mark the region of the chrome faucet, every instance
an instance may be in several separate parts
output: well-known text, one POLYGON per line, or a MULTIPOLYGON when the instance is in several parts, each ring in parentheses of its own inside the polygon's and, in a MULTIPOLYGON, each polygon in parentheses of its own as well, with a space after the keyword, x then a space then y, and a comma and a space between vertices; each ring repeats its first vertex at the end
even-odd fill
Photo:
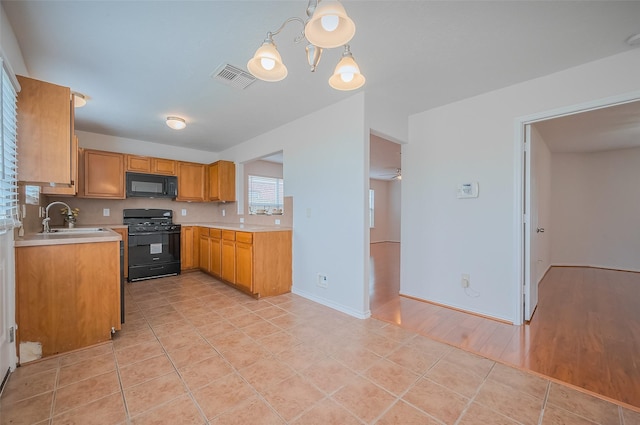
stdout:
POLYGON ((49 211, 50 207, 56 204, 60 204, 65 206, 67 209, 68 214, 71 214, 71 209, 68 204, 65 203, 60 201, 55 201, 47 205, 45 212, 45 217, 42 222, 43 228, 43 233, 48 233, 50 232, 50 228, 49 223, 50 222, 49 211))

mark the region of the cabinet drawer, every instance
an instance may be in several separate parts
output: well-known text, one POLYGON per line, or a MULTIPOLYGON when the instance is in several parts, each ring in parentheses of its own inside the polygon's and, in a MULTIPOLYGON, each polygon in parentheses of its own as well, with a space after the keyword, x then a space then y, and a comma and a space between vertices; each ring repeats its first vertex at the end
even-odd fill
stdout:
POLYGON ((235 241, 236 237, 236 231, 222 230, 222 239, 224 240, 235 241))
POLYGON ((236 241, 238 242, 250 244, 252 243, 253 235, 253 233, 243 232, 236 232, 236 241))
POLYGON ((210 232, 210 228, 200 227, 199 226, 198 231, 199 236, 208 237, 209 237, 210 232))
POLYGON ((220 239, 221 237, 221 233, 222 233, 221 229, 209 229, 209 233, 210 237, 220 239))

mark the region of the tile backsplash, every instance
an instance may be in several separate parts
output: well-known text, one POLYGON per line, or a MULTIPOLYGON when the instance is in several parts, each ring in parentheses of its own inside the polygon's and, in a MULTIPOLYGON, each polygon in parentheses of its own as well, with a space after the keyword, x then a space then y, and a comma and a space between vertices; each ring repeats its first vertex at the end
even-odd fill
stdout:
MULTIPOLYGON (((221 203, 176 202, 166 199, 132 198, 121 200, 107 200, 52 196, 41 196, 40 202, 43 207, 54 201, 61 201, 66 203, 72 208, 79 208, 80 212, 76 224, 77 226, 96 225, 122 224, 122 210, 130 208, 152 208, 171 209, 174 213, 174 222, 181 224, 218 222, 223 223, 240 223, 240 218, 244 218, 245 224, 264 225, 275 225, 275 219, 280 220, 280 226, 292 227, 293 197, 285 197, 285 206, 283 215, 276 216, 237 214, 237 206, 235 202, 221 203), (109 216, 104 216, 104 209, 109 209, 109 216), (182 209, 186 210, 186 215, 182 215, 182 209)), ((26 205, 26 215, 22 220, 25 233, 33 233, 42 231, 42 219, 38 214, 38 205, 26 205)), ((64 225, 63 217, 60 213, 60 209, 57 205, 50 208, 51 227, 64 225)), ((20 202, 24 203, 24 191, 21 190, 20 202)))

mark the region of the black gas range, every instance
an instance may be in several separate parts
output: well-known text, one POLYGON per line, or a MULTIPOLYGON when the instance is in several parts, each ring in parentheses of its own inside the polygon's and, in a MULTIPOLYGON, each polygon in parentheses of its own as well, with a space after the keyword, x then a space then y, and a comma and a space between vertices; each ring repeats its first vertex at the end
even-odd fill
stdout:
POLYGON ((181 225, 172 223, 173 211, 162 209, 124 209, 123 214, 123 224, 128 225, 128 281, 135 281, 180 274, 181 263, 180 258, 180 239, 181 225))

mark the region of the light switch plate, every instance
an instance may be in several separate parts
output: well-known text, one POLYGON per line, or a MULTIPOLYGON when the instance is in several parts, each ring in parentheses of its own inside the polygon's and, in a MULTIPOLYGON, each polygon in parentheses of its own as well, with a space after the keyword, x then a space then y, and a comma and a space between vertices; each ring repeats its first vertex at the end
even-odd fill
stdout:
POLYGON ((104 208, 103 211, 103 216, 106 217, 110 216, 110 209, 108 208, 104 208))

